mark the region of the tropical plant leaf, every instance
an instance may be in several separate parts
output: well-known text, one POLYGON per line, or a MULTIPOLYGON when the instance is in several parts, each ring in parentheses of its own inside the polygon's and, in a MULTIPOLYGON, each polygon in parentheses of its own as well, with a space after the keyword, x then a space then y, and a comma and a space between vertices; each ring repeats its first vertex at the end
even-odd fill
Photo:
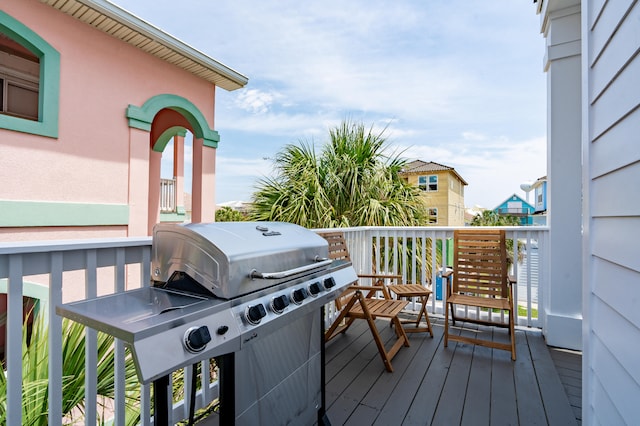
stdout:
MULTIPOLYGON (((23 327, 22 356, 23 384, 22 389, 22 419, 24 425, 48 425, 48 381, 49 328, 42 315, 36 315, 31 326, 31 334, 27 333, 28 328, 26 321, 23 327)), ((62 385, 62 415, 68 419, 84 414, 85 349, 85 326, 63 318, 62 325, 63 334, 62 343, 63 376, 62 385)), ((113 337, 102 333, 97 333, 97 395, 107 398, 114 398, 114 368, 115 362, 113 337)), ((138 381, 130 354, 127 354, 125 362, 125 384, 127 396, 127 424, 137 424, 140 413, 128 408, 139 406, 140 397, 138 381)), ((0 424, 6 424, 6 398, 7 382, 4 370, 0 376, 0 424)))
POLYGON ((254 220, 286 221, 310 228, 327 228, 357 226, 409 226, 425 224, 425 207, 418 190, 400 177, 398 173, 406 162, 399 157, 387 154, 386 128, 378 133, 360 123, 355 123, 345 120, 338 127, 329 130, 329 140, 317 154, 313 142, 302 141, 297 145, 287 145, 275 157, 275 176, 265 178, 259 181, 254 194, 250 216, 254 220))

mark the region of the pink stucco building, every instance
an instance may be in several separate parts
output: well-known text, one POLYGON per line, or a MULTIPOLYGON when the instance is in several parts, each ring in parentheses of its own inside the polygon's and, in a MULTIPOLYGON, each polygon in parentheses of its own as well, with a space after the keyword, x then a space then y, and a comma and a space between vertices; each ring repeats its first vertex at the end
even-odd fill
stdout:
POLYGON ((247 84, 246 77, 105 0, 4 0, 0 8, 0 233, 0 241, 139 236, 149 235, 154 224, 160 221, 160 162, 163 149, 174 137, 175 157, 175 217, 183 214, 182 177, 183 137, 187 130, 193 134, 192 221, 213 221, 215 208, 215 164, 219 135, 214 129, 216 89, 235 90, 247 84))

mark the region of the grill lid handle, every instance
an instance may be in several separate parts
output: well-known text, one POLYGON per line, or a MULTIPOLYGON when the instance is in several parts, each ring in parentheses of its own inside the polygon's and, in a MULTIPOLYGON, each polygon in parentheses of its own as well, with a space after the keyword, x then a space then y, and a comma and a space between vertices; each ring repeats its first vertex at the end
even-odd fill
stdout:
POLYGON ((333 260, 329 259, 316 257, 316 263, 311 264, 283 271, 275 272, 260 272, 254 269, 248 275, 253 279, 279 279, 284 278, 301 273, 305 272, 325 266, 331 264, 333 260))

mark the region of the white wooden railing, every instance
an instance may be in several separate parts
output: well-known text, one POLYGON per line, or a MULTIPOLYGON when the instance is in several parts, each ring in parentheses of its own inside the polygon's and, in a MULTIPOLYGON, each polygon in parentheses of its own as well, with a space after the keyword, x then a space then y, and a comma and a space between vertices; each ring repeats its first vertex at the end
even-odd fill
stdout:
MULTIPOLYGON (((447 264, 439 253, 445 253, 452 244, 454 227, 430 227, 373 227, 343 228, 351 256, 356 272, 365 274, 374 271, 403 275, 403 282, 419 283, 431 287, 434 296, 429 299, 428 312, 444 315, 443 309, 445 296, 440 276, 447 264)), ((519 314, 516 318, 516 325, 528 327, 541 327, 542 299, 543 288, 549 281, 545 270, 548 260, 548 227, 504 227, 507 231, 507 238, 518 243, 513 245, 512 274, 517 277, 518 282, 514 290, 514 297, 519 307, 519 314)), ((416 299, 409 307, 417 311, 416 299)), ((476 310, 475 315, 480 317, 480 312, 476 310)), ((330 228, 318 231, 330 231, 330 228)))
MULTIPOLYGON (((62 425, 62 319, 55 312, 54 306, 63 303, 63 281, 65 292, 73 292, 67 281, 72 281, 73 286, 81 286, 83 295, 79 299, 95 297, 99 294, 115 293, 150 283, 150 262, 151 238, 124 238, 103 240, 8 244, 0 245, 0 279, 6 288, 8 301, 6 351, 6 374, 7 382, 6 407, 6 425, 22 425, 22 323, 23 319, 22 300, 26 283, 45 280, 48 287, 48 300, 50 307, 45 310, 49 327, 49 361, 48 425, 62 425), (76 274, 71 277, 73 271, 81 271, 80 283, 76 274)), ((86 372, 84 414, 85 424, 96 424, 98 419, 97 402, 97 332, 86 328, 85 368, 86 372)), ((125 421, 125 354, 123 341, 115 340, 115 391, 113 421, 114 425, 123 425, 125 421)), ((217 398, 217 383, 210 383, 205 373, 203 386, 196 399, 196 409, 205 406, 217 398)), ((141 425, 151 425, 150 385, 145 385, 140 388, 141 399, 140 403, 141 425)), ((170 414, 175 422, 188 417, 188 406, 182 401, 175 404, 170 414)), ((185 389, 190 389, 191 367, 187 367, 184 373, 185 389)), ((200 371, 209 371, 208 362, 203 362, 200 371)), ((64 294, 65 302, 71 298, 64 294)))
MULTIPOLYGON (((0 244, 0 289, 6 288, 8 302, 6 352, 6 424, 13 425, 22 424, 22 371, 23 295, 27 295, 27 282, 40 281, 48 287, 48 301, 50 308, 45 310, 49 326, 49 394, 48 421, 50 425, 62 425, 62 320, 55 312, 54 306, 76 299, 92 298, 98 295, 120 292, 150 283, 151 238, 124 238, 117 239, 0 244), (69 281, 81 289, 79 296, 70 294, 69 281)), ((402 274, 405 280, 431 285, 435 295, 430 299, 428 309, 433 314, 443 314, 443 297, 437 298, 438 273, 444 266, 437 253, 446 252, 455 227, 418 227, 412 228, 390 227, 365 227, 361 228, 343 228, 356 272, 371 271, 375 264, 377 271, 402 274)), ((516 298, 523 311, 516 319, 519 326, 540 327, 542 323, 537 313, 543 312, 542 294, 549 281, 546 266, 548 262, 548 227, 507 227, 507 237, 516 240, 513 256, 516 261, 521 250, 525 250, 525 261, 514 263, 514 274, 518 276, 516 298)), ((97 364, 96 331, 86 329, 85 424, 96 424, 99 415, 97 411, 97 364)), ((125 419, 125 354, 123 342, 115 340, 115 397, 113 403, 113 424, 122 425, 125 419)), ((218 384, 204 375, 204 383, 197 397, 196 408, 204 407, 218 397, 218 384)), ((141 397, 140 405, 141 425, 152 424, 149 384, 140 387, 141 397)), ((189 408, 186 402, 182 401, 174 404, 169 421, 175 422, 188 417, 189 408)), ((185 389, 190 389, 191 366, 184 371, 185 389)), ((205 360, 200 371, 208 371, 209 365, 205 360)), ((327 309, 326 321, 331 320, 332 312, 327 309)))
POLYGON ((177 206, 177 193, 176 189, 177 187, 175 178, 171 179, 166 179, 162 178, 164 179, 160 179, 160 211, 163 213, 171 213, 176 212, 177 206))

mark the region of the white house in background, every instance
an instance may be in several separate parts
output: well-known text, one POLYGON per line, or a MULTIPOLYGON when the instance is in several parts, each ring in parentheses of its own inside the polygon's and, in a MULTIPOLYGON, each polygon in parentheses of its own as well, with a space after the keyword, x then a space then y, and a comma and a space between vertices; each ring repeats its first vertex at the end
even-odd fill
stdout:
POLYGON ((541 31, 546 40, 544 67, 548 80, 547 191, 550 259, 548 273, 552 281, 549 294, 543 295, 549 306, 542 315, 548 343, 552 345, 564 340, 583 349, 582 422, 588 425, 638 424, 640 413, 640 261, 638 246, 640 239, 640 146, 637 136, 640 132, 640 5, 637 1, 571 0, 534 0, 541 22, 541 31), (554 334, 554 330, 567 330, 562 335, 554 334))

